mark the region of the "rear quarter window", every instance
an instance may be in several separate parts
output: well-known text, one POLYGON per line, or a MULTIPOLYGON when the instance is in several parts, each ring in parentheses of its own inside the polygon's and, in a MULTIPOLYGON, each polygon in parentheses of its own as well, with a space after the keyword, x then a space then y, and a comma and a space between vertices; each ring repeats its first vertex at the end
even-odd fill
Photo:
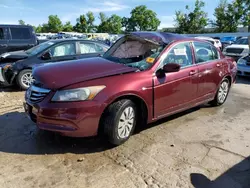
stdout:
POLYGON ((11 32, 12 39, 25 40, 29 39, 31 38, 31 34, 29 28, 10 28, 10 32, 11 32))

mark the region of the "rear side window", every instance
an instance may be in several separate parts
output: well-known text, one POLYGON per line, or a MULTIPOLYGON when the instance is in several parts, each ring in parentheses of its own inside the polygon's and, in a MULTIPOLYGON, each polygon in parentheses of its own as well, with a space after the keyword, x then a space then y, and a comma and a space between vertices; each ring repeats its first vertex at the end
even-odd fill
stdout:
POLYGON ((197 63, 201 63, 214 60, 219 58, 217 53, 217 58, 216 58, 214 53, 212 49, 213 47, 213 46, 207 43, 198 42, 194 42, 194 46, 196 54, 196 57, 197 63))
POLYGON ((4 38, 4 29, 2 28, 0 28, 0 40, 3 40, 4 38))
POLYGON ((10 28, 12 39, 17 39, 21 40, 30 39, 31 37, 30 31, 29 28, 10 28))
POLYGON ((81 54, 95 53, 106 52, 107 50, 108 49, 103 46, 98 44, 92 43, 80 42, 80 50, 81 54))
POLYGON ((211 47, 213 54, 213 58, 216 59, 220 59, 219 53, 217 49, 213 46, 211 46, 211 47))

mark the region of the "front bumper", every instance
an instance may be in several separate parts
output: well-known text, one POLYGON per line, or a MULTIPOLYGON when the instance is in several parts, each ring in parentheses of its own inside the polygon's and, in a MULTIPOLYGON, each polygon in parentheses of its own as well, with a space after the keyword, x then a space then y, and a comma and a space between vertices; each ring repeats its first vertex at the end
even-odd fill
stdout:
POLYGON ((106 105, 93 100, 93 101, 72 102, 58 103, 54 103, 49 100, 53 95, 50 93, 43 101, 37 104, 33 104, 26 99, 26 101, 24 104, 24 108, 28 116, 31 120, 37 124, 38 128, 54 132, 57 132, 65 136, 74 137, 88 137, 97 135, 98 131, 100 118, 106 106, 106 105))
POLYGON ((247 53, 237 54, 233 53, 229 53, 223 52, 224 55, 230 57, 234 58, 236 61, 240 59, 240 58, 245 56, 249 54, 247 53))
POLYGON ((239 65, 237 66, 238 72, 237 70, 237 75, 241 76, 245 76, 250 77, 250 66, 246 65, 239 65))

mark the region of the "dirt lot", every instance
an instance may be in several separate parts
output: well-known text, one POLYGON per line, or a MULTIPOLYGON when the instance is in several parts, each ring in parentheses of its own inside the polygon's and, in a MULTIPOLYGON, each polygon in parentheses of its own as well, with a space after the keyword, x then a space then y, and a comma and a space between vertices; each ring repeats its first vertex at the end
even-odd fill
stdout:
POLYGON ((159 187, 182 188, 192 187, 199 188, 250 188, 250 182, 250 80, 241 79, 232 89, 229 98, 224 106, 216 108, 204 106, 173 116, 147 126, 123 145, 112 149, 109 144, 98 138, 80 139, 67 138, 38 130, 25 115, 22 108, 23 92, 11 89, 0 89, 0 188, 7 188, 33 188, 41 187, 66 188, 73 187, 90 188, 118 188, 149 187, 155 188, 159 187))

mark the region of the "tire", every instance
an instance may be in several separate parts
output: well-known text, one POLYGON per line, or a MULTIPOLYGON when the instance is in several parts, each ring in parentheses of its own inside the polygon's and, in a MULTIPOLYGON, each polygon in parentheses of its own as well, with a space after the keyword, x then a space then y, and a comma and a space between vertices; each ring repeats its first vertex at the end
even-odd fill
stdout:
POLYGON ((104 134, 107 136, 110 143, 116 146, 120 145, 127 141, 129 138, 133 133, 136 125, 137 119, 137 112, 135 104, 130 100, 126 99, 125 99, 118 101, 110 105, 106 111, 105 110, 103 121, 104 134))
POLYGON ((214 100, 209 103, 213 106, 220 106, 224 104, 228 96, 230 89, 230 83, 228 79, 226 78, 224 78, 220 85, 220 86, 215 96, 214 100))
POLYGON ((33 80, 32 74, 32 70, 26 69, 24 70, 22 70, 17 76, 16 80, 17 84, 20 88, 20 89, 25 90, 27 90, 32 82, 33 81, 29 79, 31 79, 30 76, 31 76, 33 80), (28 81, 25 81, 26 80, 28 81))

